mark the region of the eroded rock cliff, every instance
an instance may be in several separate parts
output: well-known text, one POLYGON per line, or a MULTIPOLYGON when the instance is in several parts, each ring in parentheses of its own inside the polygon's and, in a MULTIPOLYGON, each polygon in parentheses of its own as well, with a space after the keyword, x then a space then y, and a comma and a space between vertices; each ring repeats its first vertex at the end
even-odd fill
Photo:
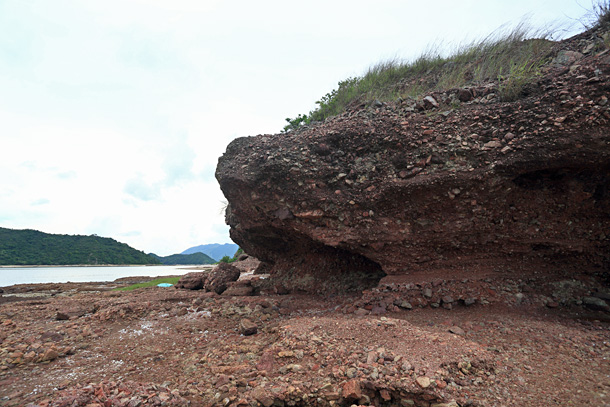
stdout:
POLYGON ((235 243, 270 266, 273 280, 280 289, 312 290, 358 289, 376 284, 383 275, 411 275, 415 273, 439 273, 453 277, 475 273, 609 273, 610 256, 610 51, 598 37, 590 33, 558 45, 542 76, 529 88, 529 95, 511 103, 498 101, 496 84, 429 94, 414 106, 403 103, 359 107, 324 122, 296 132, 240 138, 231 143, 219 161, 216 176, 229 203, 226 219, 235 243))

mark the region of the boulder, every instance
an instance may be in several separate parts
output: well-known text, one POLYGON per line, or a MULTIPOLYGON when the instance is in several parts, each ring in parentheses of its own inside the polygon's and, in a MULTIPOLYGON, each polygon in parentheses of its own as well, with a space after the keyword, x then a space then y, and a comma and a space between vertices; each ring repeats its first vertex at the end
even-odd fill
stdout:
POLYGON ((221 262, 209 273, 203 287, 207 291, 212 291, 221 294, 228 288, 228 283, 235 281, 240 277, 240 270, 228 263, 223 263, 221 262))
POLYGON ((239 269, 243 273, 248 273, 252 272, 258 268, 260 264, 260 261, 253 257, 244 254, 239 257, 237 261, 231 263, 231 265, 239 269))
POLYGON ((182 276, 175 286, 177 288, 187 289, 192 290, 199 290, 203 289, 208 274, 205 272, 192 272, 186 274, 182 276))
POLYGON ((228 288, 221 294, 224 296, 251 296, 255 294, 255 290, 252 285, 250 280, 245 280, 243 281, 238 281, 228 284, 228 288))
POLYGON ((539 273, 607 273, 610 268, 610 237, 606 229, 610 221, 610 109, 601 102, 610 85, 610 65, 593 66, 583 58, 577 72, 550 70, 532 86, 529 96, 510 103, 469 103, 437 115, 407 111, 398 104, 387 103, 380 107, 359 107, 321 123, 283 134, 239 138, 233 141, 219 160, 216 176, 229 203, 226 214, 232 240, 270 269, 270 280, 293 291, 358 290, 376 285, 384 275, 442 274, 465 279, 470 273, 499 272, 509 276, 539 273))

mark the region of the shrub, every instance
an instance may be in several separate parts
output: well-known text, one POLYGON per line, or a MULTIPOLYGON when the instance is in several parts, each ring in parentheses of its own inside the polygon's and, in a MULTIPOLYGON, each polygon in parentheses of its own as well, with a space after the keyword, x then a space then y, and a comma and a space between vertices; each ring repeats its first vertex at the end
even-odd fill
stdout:
POLYGON ((234 259, 233 259, 227 255, 225 255, 220 259, 218 263, 230 263, 234 261, 234 259))
POLYGON ((220 259, 218 263, 231 263, 237 261, 240 255, 244 253, 242 249, 241 248, 237 248, 239 249, 234 253, 233 257, 227 256, 229 255, 224 256, 220 259))

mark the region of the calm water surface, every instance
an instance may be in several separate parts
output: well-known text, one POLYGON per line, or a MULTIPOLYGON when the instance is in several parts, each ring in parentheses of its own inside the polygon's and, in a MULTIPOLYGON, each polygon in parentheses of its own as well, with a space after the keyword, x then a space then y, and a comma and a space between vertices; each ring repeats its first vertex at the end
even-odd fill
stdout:
POLYGON ((18 284, 47 283, 84 282, 94 282, 113 281, 119 278, 135 276, 149 276, 182 275, 192 271, 188 269, 190 266, 109 266, 107 267, 26 267, 8 268, 0 267, 0 287, 18 284))

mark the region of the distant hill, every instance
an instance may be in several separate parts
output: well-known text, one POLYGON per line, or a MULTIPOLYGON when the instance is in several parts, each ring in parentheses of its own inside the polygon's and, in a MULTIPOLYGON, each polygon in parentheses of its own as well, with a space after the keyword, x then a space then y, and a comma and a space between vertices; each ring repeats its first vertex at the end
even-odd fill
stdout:
POLYGON ((212 258, 217 262, 225 256, 233 257, 233 256, 239 247, 237 244, 229 243, 221 244, 215 243, 213 244, 209 244, 192 247, 182 252, 182 254, 190 254, 200 252, 206 254, 212 258))
POLYGON ((95 236, 49 234, 34 230, 19 230, 0 228, 0 265, 67 265, 84 264, 88 265, 151 264, 160 264, 157 259, 146 254, 114 239, 95 236))
POLYGON ((167 265, 192 265, 213 264, 217 261, 205 254, 200 252, 190 254, 176 254, 162 257, 152 253, 149 255, 154 257, 159 260, 162 264, 167 265))

